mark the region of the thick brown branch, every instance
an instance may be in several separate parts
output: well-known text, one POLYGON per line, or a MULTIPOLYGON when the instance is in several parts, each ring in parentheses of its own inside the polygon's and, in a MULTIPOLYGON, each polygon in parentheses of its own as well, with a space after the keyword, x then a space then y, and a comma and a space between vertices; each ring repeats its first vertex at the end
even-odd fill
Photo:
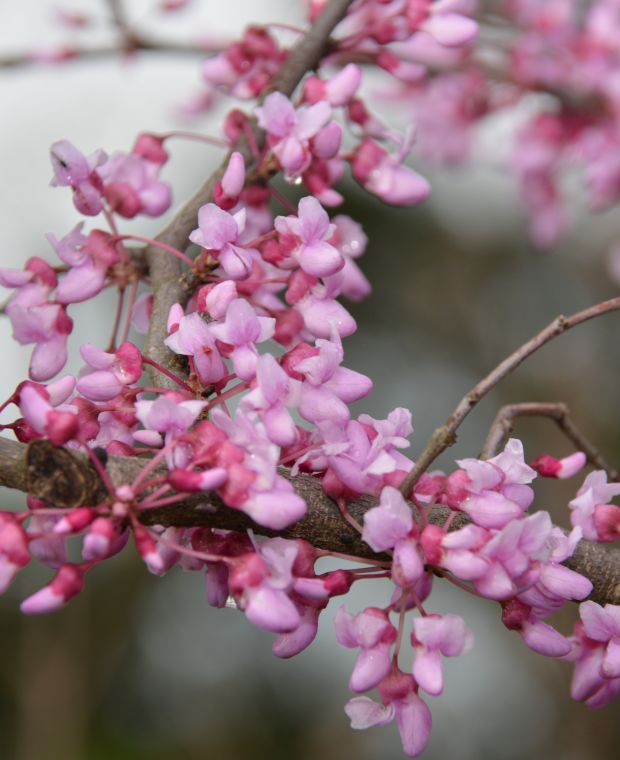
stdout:
MULTIPOLYGON (((146 249, 153 289, 153 311, 150 328, 144 351, 150 358, 167 367, 175 367, 175 356, 164 344, 167 317, 171 306, 177 302, 183 303, 186 297, 186 290, 181 280, 181 265, 179 260, 152 246, 146 249)), ((352 0, 330 0, 315 23, 291 50, 279 73, 274 79, 271 89, 290 95, 306 72, 315 68, 319 62, 326 43, 332 30, 343 17, 352 0)), ((177 213, 164 230, 155 239, 179 249, 186 247, 190 233, 196 228, 198 209, 211 200, 216 183, 220 180, 228 163, 230 152, 215 171, 177 213)), ((245 135, 232 148, 244 155, 248 172, 254 170, 257 160, 245 135)), ((151 374, 154 383, 166 387, 173 387, 173 382, 154 370, 151 374)), ((253 122, 256 146, 262 147, 264 137, 253 122)))
MULTIPOLYGON (((87 458, 82 454, 59 448, 46 441, 35 442, 29 446, 0 438, 0 485, 26 492, 60 508, 101 503, 106 497, 105 487, 87 458)), ((378 557, 350 526, 344 522, 335 503, 326 495, 318 479, 304 473, 293 477, 282 468, 280 473, 289 478, 298 494, 306 501, 309 510, 306 517, 278 535, 305 539, 318 548, 366 559, 378 557)), ((251 528, 259 535, 277 534, 254 523, 241 512, 226 507, 214 493, 192 495, 176 505, 142 511, 139 518, 144 524, 186 527, 208 526, 239 531, 251 528)), ((585 575, 592 581, 594 588, 591 598, 598 602, 620 604, 620 551, 582 540, 574 555, 566 562, 567 566, 585 575)), ((131 483, 144 464, 135 458, 109 457, 105 468, 115 486, 131 483)), ((349 511, 358 522, 362 521, 364 513, 376 504, 376 499, 361 497, 348 505, 349 511)), ((430 521, 441 526, 448 516, 448 508, 436 506, 431 512, 430 521)), ((464 526, 468 518, 458 515, 451 528, 464 526)))
POLYGON ((464 396, 443 425, 435 431, 430 441, 417 460, 415 465, 402 483, 401 488, 403 494, 408 495, 420 476, 425 472, 441 453, 456 442, 456 431, 470 412, 500 381, 514 370, 527 358, 551 340, 581 323, 609 312, 620 309, 620 296, 593 306, 567 317, 560 315, 545 328, 506 358, 464 396))

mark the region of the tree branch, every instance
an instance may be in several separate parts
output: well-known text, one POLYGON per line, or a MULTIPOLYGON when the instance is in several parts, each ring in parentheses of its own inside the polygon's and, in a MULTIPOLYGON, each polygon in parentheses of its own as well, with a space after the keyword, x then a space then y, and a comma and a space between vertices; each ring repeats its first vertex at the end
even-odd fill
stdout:
MULTIPOLYGON (((175 367, 177 357, 163 344, 167 335, 166 324, 170 307, 177 302, 183 303, 186 299, 186 290, 181 278, 181 262, 151 245, 146 250, 153 290, 153 310, 150 327, 144 349, 147 356, 165 367, 175 367)), ((330 0, 314 24, 300 39, 291 50, 280 71, 273 80, 269 91, 277 90, 287 95, 291 95, 304 74, 318 65, 324 48, 333 29, 344 16, 352 0, 330 0)), ((230 157, 230 151, 220 165, 178 212, 166 227, 155 239, 182 250, 187 246, 189 235, 196 226, 198 209, 211 200, 215 186, 224 173, 230 157)), ((243 153, 249 173, 256 167, 257 158, 252 151, 246 137, 242 136, 231 149, 243 153)), ((154 369, 150 374, 154 384, 172 388, 172 382, 154 369)), ((252 119, 249 126, 254 130, 256 144, 261 148, 264 142, 264 135, 252 119)))
MULTIPOLYGON (((192 494, 176 505, 144 510, 137 514, 142 524, 185 527, 207 526, 243 532, 249 528, 261 535, 304 539, 319 549, 347 554, 361 559, 380 558, 342 518, 338 507, 325 493, 319 480, 311 475, 301 474, 294 477, 284 468, 280 468, 280 474, 288 478, 308 506, 307 516, 282 532, 272 531, 256 524, 241 512, 228 507, 213 493, 192 494)), ((0 437, 0 485, 26 492, 56 507, 72 507, 99 504, 108 497, 101 479, 85 455, 55 446, 48 441, 35 441, 28 446, 0 437)), ((564 564, 591 579, 594 588, 590 598, 600 603, 620 604, 620 550, 583 540, 579 543, 573 556, 564 564)), ((136 458, 124 457, 108 457, 106 470, 115 486, 131 483, 142 468, 143 462, 136 458)), ((361 497, 348 504, 348 511, 358 522, 362 522, 364 513, 376 505, 376 498, 361 497)), ((430 511, 430 522, 442 526, 450 513, 449 508, 436 506, 430 511)), ((469 518, 459 513, 450 525, 452 530, 467 524, 469 518)), ((154 474, 166 474, 165 467, 160 467, 154 474)))
POLYGON ((505 405, 498 412, 491 426, 480 456, 481 459, 489 459, 497 454, 512 431, 514 420, 520 417, 527 416, 547 417, 555 422, 559 428, 574 445, 579 450, 584 452, 590 465, 606 472, 610 481, 617 481, 619 477, 618 471, 607 462, 597 449, 581 432, 572 420, 567 406, 562 403, 527 402, 515 404, 505 405))
POLYGON ((456 442, 456 432, 464 420, 481 399, 505 377, 518 367, 523 361, 551 340, 581 323, 612 311, 620 310, 620 296, 590 307, 567 317, 560 315, 541 331, 505 359, 463 397, 445 423, 433 433, 430 441, 417 460, 415 465, 401 484, 401 492, 407 496, 420 477, 424 473, 440 454, 456 442))

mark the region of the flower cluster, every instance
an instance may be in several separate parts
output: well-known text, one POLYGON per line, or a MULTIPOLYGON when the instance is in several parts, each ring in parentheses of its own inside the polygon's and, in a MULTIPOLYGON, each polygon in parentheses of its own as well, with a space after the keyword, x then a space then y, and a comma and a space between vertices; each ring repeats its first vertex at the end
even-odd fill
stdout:
MULTIPOLYGON (((509 76, 520 93, 498 96, 471 52, 479 31, 467 0, 355 0, 334 34, 322 63, 338 69, 329 76, 322 67, 302 82, 298 100, 269 89, 289 57, 266 28, 250 27, 241 39, 202 66, 210 86, 246 100, 267 93, 249 116, 233 110, 222 128, 232 150, 180 251, 168 243, 119 233, 119 224, 140 214, 158 217, 171 205, 170 187, 158 177, 168 158, 163 136, 142 133, 130 153, 84 155, 64 139, 52 145, 53 185, 71 188, 75 208, 86 217, 102 216, 101 228, 86 229, 84 220, 62 237, 47 235, 60 264, 32 256, 22 270, 0 269, 0 284, 15 291, 5 307, 18 343, 34 345, 29 374, 0 408, 16 407, 16 419, 1 426, 23 442, 45 441, 89 458, 106 492, 99 501, 68 508, 29 497, 25 512, 0 512, 0 593, 34 557, 54 571, 52 580, 21 603, 26 615, 56 611, 83 590, 87 573, 131 542, 151 573, 161 576, 176 566, 206 574, 207 599, 215 608, 234 604, 254 625, 276 634, 272 652, 285 659, 303 651, 315 638, 321 611, 361 579, 384 578, 390 586, 386 602, 351 615, 343 605, 336 615, 336 639, 357 653, 349 685, 355 695, 344 708, 356 730, 396 721, 406 755, 419 756, 430 738, 431 714, 427 700, 444 692, 443 658, 467 654, 474 640, 461 616, 430 612, 429 599, 436 576, 499 605, 502 622, 534 652, 575 662, 572 697, 598 708, 620 691, 620 608, 584 600, 573 636, 565 636, 548 621, 568 602, 587 599, 592 581, 566 566, 581 538, 607 543, 620 537, 620 508, 610 502, 620 491, 601 470, 589 473, 569 506, 573 529, 568 534, 553 525, 547 511, 532 511, 536 477, 571 478, 587 464, 582 451, 559 460, 544 454, 528 464, 517 438, 490 459, 465 458, 452 473, 424 473, 405 495, 403 482, 414 465, 404 452, 413 431, 410 412, 399 407, 380 420, 349 408, 372 392, 372 379, 345 365, 344 340, 358 329, 342 298, 359 302, 371 289, 357 262, 368 242, 362 227, 348 215, 327 213, 343 201, 337 185, 348 163, 355 181, 382 200, 399 206, 420 203, 430 192, 429 182, 405 164, 415 130, 399 134, 377 118, 362 97, 362 62, 374 63, 413 97, 420 150, 427 157, 452 164, 468 154, 472 126, 484 115, 514 102, 527 90, 544 87, 562 95, 558 112, 538 114, 520 131, 515 161, 539 243, 553 243, 564 225, 556 177, 565 154, 576 153, 583 163, 593 206, 604 207, 620 195, 618 162, 607 158, 617 143, 617 82, 608 76, 618 62, 616 2, 598 0, 579 19, 562 11, 571 3, 513 0, 506 10, 525 31, 511 52, 509 76), (318 572, 316 560, 333 554, 302 539, 257 538, 287 529, 307 517, 309 506, 294 486, 310 481, 360 536, 359 567, 318 572), (132 238, 176 257, 187 299, 166 305, 167 325, 156 356, 129 340, 131 331, 148 331, 153 306, 152 283, 141 252, 125 247, 132 238), (105 288, 117 289, 118 305, 108 346, 82 345, 80 373, 62 376, 72 324, 66 308, 97 296, 105 288), (244 533, 200 525, 176 528, 174 517, 153 525, 152 509, 176 507, 197 493, 253 529, 244 533), (130 482, 115 483, 105 467, 109 455, 138 463, 130 482), (270 182, 281 171, 285 182, 306 188, 295 205, 270 182), (568 92, 597 96, 587 109, 566 105, 568 92), (400 656, 408 639, 414 663, 406 669, 400 656), (348 510, 366 499, 362 525, 348 510), (381 702, 362 695, 375 688, 381 702), (82 554, 68 553, 69 540, 82 554)), ((313 20, 324 3, 309 4, 313 20)))

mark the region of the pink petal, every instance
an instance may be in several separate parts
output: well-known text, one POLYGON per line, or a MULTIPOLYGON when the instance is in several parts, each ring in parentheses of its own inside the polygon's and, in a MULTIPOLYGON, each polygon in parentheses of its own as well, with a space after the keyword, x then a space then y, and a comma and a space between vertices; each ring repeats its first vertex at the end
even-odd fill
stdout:
POLYGON ((396 704, 396 717, 404 752, 411 757, 415 757, 422 753, 429 740, 432 727, 432 716, 429 708, 416 693, 410 693, 405 700, 399 700, 396 704))
POLYGON ((77 390, 87 398, 93 401, 105 401, 110 400, 116 397, 124 387, 118 380, 113 373, 105 370, 100 370, 82 376, 77 383, 77 390))
POLYGON ((478 25, 473 19, 454 13, 432 14, 422 25, 421 29, 428 33, 440 44, 448 47, 464 45, 472 41, 478 35, 478 25))
POLYGON ((331 337, 332 324, 340 337, 347 337, 355 332, 357 328, 355 320, 339 302, 331 299, 320 300, 312 295, 302 301, 297 307, 303 317, 305 326, 315 337, 327 339, 331 337))
POLYGON ((244 611, 247 618, 254 624, 266 630, 279 633, 294 631, 300 624, 300 616, 294 604, 284 592, 270 588, 267 584, 263 584, 250 593, 247 605, 244 611))
POLYGON ((550 592, 565 599, 582 599, 588 596, 592 591, 592 585, 591 581, 580 574, 556 563, 552 564, 542 565, 540 573, 540 580, 550 592))
POLYGON ((304 500, 292 492, 281 492, 268 491, 253 495, 249 501, 245 502, 242 506, 243 511, 259 524, 277 530, 282 530, 303 517, 306 512, 306 504, 304 500))
POLYGON ((390 652, 391 648, 391 643, 380 643, 375 646, 367 649, 360 649, 349 683, 349 688, 355 692, 363 692, 375 687, 390 672, 391 664, 390 652))
POLYGON ((306 607, 299 625, 294 631, 279 635, 272 645, 272 651, 275 656, 282 658, 289 658, 298 654, 309 646, 315 638, 318 628, 318 622, 319 610, 311 607, 306 607))
POLYGON ((522 509, 518 504, 506 498, 500 493, 493 491, 484 491, 479 495, 473 495, 461 503, 461 507, 472 519, 478 525, 485 528, 503 528, 509 521, 522 515, 522 509))
POLYGON ((609 642, 602 666, 602 672, 605 677, 610 678, 620 678, 620 642, 617 640, 613 640, 609 642))
POLYGON ((593 601, 586 601, 579 605, 579 613, 584 626, 585 633, 588 637, 597 641, 606 642, 616 633, 615 627, 606 610, 593 601))
POLYGON ((434 696, 441 694, 443 690, 443 674, 440 655, 439 652, 429 650, 425 648, 417 648, 415 659, 413 666, 412 674, 421 687, 428 693, 434 696))
POLYGON ((386 486, 382 492, 379 506, 368 510, 364 516, 364 527, 362 535, 363 540, 376 552, 383 551, 394 547, 398 541, 406 537, 413 527, 413 516, 411 510, 398 490, 390 486, 386 486))
POLYGON ((395 583, 401 586, 408 586, 417 581, 424 574, 424 564, 416 542, 405 540, 397 543, 394 551, 392 569, 392 577, 395 583))
POLYGON ((67 336, 59 334, 44 342, 38 343, 33 352, 30 363, 30 375, 33 380, 40 381, 48 380, 59 372, 65 366, 67 359, 67 336))
POLYGON ((551 626, 539 620, 532 622, 525 622, 522 627, 521 636, 528 647, 534 651, 545 656, 558 657, 563 656, 569 653, 571 649, 571 645, 570 641, 551 626))

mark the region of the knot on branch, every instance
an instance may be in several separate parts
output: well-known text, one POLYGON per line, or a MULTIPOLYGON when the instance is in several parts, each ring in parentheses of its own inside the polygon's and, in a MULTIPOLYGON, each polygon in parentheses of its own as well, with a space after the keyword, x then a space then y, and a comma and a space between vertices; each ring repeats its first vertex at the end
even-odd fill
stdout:
POLYGON ((27 477, 27 489, 29 494, 53 506, 70 508, 85 505, 93 505, 105 499, 106 492, 98 473, 88 462, 77 459, 75 455, 67 450, 56 446, 46 440, 36 440, 28 445, 26 455, 27 477))

